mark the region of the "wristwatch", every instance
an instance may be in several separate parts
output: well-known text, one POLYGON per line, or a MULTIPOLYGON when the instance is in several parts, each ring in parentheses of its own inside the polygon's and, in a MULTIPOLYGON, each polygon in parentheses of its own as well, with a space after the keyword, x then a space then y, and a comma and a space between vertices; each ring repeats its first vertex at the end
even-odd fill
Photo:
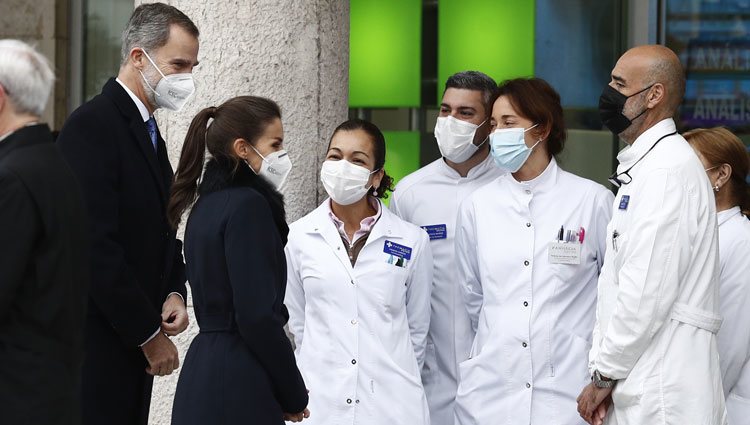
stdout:
POLYGON ((596 388, 613 388, 617 381, 606 377, 602 376, 598 370, 595 370, 593 375, 592 380, 596 388))

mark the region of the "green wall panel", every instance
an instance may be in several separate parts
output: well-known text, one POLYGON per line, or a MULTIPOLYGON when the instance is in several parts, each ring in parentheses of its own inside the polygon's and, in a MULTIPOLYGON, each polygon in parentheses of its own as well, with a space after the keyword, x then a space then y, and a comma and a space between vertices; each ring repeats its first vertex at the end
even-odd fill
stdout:
POLYGON ((499 83, 505 79, 534 75, 534 50, 535 0, 438 0, 438 99, 441 99, 445 82, 449 76, 459 71, 470 70, 481 71, 491 76, 499 83))
POLYGON ((350 56, 349 79, 349 107, 420 107, 421 92, 421 40, 422 0, 350 0, 350 56))
POLYGON ((394 180, 394 186, 400 179, 416 170, 420 167, 420 136, 419 132, 403 131, 383 131, 386 141, 386 157, 385 170, 394 180))

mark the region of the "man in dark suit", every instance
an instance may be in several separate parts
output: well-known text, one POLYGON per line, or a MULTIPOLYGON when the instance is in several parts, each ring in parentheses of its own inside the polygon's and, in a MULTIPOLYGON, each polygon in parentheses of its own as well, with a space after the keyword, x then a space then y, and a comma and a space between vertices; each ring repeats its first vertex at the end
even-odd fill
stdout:
POLYGON ((81 183, 91 219, 92 256, 90 301, 85 330, 85 356, 82 383, 84 424, 147 424, 153 377, 171 374, 178 366, 177 349, 168 337, 182 332, 187 326, 185 272, 181 243, 167 222, 166 209, 173 172, 168 159, 165 142, 161 137, 152 114, 158 107, 178 111, 193 93, 192 71, 197 62, 199 32, 191 20, 176 8, 159 2, 137 7, 123 32, 122 63, 117 79, 109 79, 100 94, 76 110, 65 123, 57 142, 81 183))
POLYGON ((79 384, 83 355, 83 330, 88 284, 88 242, 85 204, 74 175, 53 142, 49 126, 39 123, 54 81, 54 75, 46 59, 28 45, 16 40, 0 40, 0 424, 80 424, 79 384))

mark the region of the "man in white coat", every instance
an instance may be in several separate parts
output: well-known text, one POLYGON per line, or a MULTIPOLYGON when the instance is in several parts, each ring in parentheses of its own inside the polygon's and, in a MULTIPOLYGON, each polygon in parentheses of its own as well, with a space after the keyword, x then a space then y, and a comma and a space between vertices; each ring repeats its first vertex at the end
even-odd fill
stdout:
POLYGON ((403 219, 422 227, 429 233, 434 260, 434 272, 431 302, 431 318, 422 377, 430 409, 432 425, 453 425, 453 412, 457 386, 457 363, 467 358, 472 344, 473 332, 457 281, 454 242, 456 217, 460 203, 477 188, 493 180, 503 174, 489 155, 490 116, 497 86, 494 80, 481 72, 465 71, 453 75, 447 80, 435 129, 435 135, 442 157, 401 180, 394 191, 390 205, 391 210, 403 219))
POLYGON ((618 154, 619 167, 610 180, 619 188, 613 204, 613 216, 607 230, 607 249, 598 289, 597 317, 589 360, 592 382, 584 388, 578 399, 578 411, 584 419, 593 424, 639 425, 643 424, 676 425, 694 424, 719 425, 727 423, 716 338, 721 322, 718 311, 718 246, 716 214, 712 191, 702 165, 683 137, 678 134, 672 118, 682 99, 685 87, 684 72, 677 56, 664 46, 653 45, 632 48, 619 59, 600 98, 600 114, 605 125, 629 145, 618 154))

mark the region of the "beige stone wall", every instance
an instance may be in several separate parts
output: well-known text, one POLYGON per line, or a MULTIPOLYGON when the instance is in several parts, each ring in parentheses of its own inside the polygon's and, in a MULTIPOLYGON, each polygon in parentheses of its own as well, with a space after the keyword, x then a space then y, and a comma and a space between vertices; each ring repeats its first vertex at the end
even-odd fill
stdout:
MULTIPOLYGON (((285 193, 289 222, 296 220, 317 206, 322 197, 318 182, 318 173, 331 132, 341 122, 347 118, 348 99, 349 5, 347 0, 244 0, 208 2, 189 0, 171 0, 166 2, 179 8, 193 20, 201 31, 199 59, 201 63, 194 73, 197 87, 196 95, 181 113, 158 112, 157 117, 162 132, 167 140, 172 163, 176 167, 184 137, 192 117, 202 108, 217 105, 231 97, 244 94, 266 96, 278 102, 282 110, 286 146, 294 165, 285 193)), ((156 380, 152 399, 151 424, 168 424, 178 374, 156 380)), ((183 358, 191 340, 198 330, 191 307, 191 325, 186 333, 174 339, 183 358)))
POLYGON ((68 0, 1 0, 0 5, 0 39, 7 38, 19 39, 35 46, 39 51, 45 55, 54 67, 57 80, 43 117, 43 121, 49 123, 53 129, 59 129, 67 114, 67 63, 68 29, 67 22, 68 0))

